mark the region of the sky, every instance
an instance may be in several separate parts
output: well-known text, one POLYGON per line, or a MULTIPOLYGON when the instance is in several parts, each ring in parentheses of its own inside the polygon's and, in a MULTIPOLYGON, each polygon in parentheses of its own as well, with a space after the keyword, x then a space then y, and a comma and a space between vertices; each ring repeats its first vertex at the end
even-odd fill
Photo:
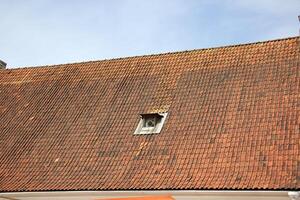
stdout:
POLYGON ((25 0, 0 0, 0 59, 8 63, 8 68, 49 65, 124 57, 214 47, 276 39, 295 36, 299 35, 300 24, 297 17, 300 13, 300 0, 25 0))

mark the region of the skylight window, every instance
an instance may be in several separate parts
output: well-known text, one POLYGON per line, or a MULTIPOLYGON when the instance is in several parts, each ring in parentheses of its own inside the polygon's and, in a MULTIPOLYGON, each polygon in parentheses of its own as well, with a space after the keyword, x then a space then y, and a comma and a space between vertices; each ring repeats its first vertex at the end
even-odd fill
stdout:
POLYGON ((157 113, 141 114, 141 118, 137 128, 134 134, 153 134, 160 133, 164 123, 167 116, 167 115, 166 111, 165 113, 157 113))

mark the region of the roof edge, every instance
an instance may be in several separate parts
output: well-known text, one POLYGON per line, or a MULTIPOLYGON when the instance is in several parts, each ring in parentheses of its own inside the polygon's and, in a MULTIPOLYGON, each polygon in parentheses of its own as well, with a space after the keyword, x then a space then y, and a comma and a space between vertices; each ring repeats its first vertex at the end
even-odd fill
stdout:
POLYGON ((169 52, 159 53, 141 55, 133 56, 118 57, 114 58, 97 60, 92 60, 77 62, 64 63, 60 64, 47 65, 27 66, 18 66, 15 68, 7 68, 4 70, 18 70, 36 68, 47 68, 52 67, 50 68, 61 67, 65 67, 70 65, 79 64, 83 64, 100 62, 109 61, 123 60, 127 59, 136 58, 148 57, 164 55, 170 55, 174 54, 187 53, 197 51, 202 51, 219 49, 230 48, 259 44, 275 42, 279 42, 280 41, 296 39, 296 38, 300 39, 300 36, 292 36, 290 37, 282 38, 253 42, 237 44, 220 46, 214 47, 205 48, 197 49, 186 50, 169 52))
POLYGON ((9 193, 17 193, 38 192, 63 192, 67 191, 72 192, 89 192, 93 191, 102 192, 108 192, 121 191, 125 192, 144 191, 195 191, 250 191, 248 192, 255 191, 299 191, 299 188, 282 187, 276 188, 270 188, 268 187, 264 188, 260 187, 246 188, 229 188, 231 187, 225 188, 213 188, 211 187, 207 188, 201 187, 203 188, 175 188, 169 187, 167 188, 160 188, 162 189, 154 188, 135 188, 127 189, 123 188, 115 189, 102 189, 96 188, 68 189, 33 189, 27 190, 28 189, 12 190, 1 190, 0 188, 0 194, 9 193))

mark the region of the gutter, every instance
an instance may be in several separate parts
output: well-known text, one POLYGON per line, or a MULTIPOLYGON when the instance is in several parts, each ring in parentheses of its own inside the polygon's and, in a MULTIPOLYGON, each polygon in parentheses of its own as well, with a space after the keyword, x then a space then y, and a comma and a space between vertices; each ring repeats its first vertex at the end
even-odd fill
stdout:
POLYGON ((262 190, 247 191, 213 190, 161 190, 152 190, 154 191, 145 190, 129 191, 123 190, 125 191, 61 191, 39 192, 22 192, 0 193, 0 200, 36 200, 40 199, 42 200, 47 199, 51 200, 58 199, 68 199, 85 200, 115 198, 138 197, 148 196, 163 195, 169 195, 176 199, 182 200, 185 199, 235 199, 273 199, 300 200, 300 192, 292 191, 260 191, 262 190))

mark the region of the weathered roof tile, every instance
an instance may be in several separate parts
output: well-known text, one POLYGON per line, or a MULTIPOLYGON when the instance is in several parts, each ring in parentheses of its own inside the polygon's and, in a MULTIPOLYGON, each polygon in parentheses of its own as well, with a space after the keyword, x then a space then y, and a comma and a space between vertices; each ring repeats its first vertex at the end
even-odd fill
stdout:
POLYGON ((144 56, 30 68, 0 70, 0 191, 80 190, 157 189, 300 189, 299 175, 300 79, 299 70, 300 64, 299 37, 295 37, 273 41, 208 49, 144 56), (169 110, 169 115, 161 133, 156 135, 133 135, 139 119, 139 113, 169 110))

